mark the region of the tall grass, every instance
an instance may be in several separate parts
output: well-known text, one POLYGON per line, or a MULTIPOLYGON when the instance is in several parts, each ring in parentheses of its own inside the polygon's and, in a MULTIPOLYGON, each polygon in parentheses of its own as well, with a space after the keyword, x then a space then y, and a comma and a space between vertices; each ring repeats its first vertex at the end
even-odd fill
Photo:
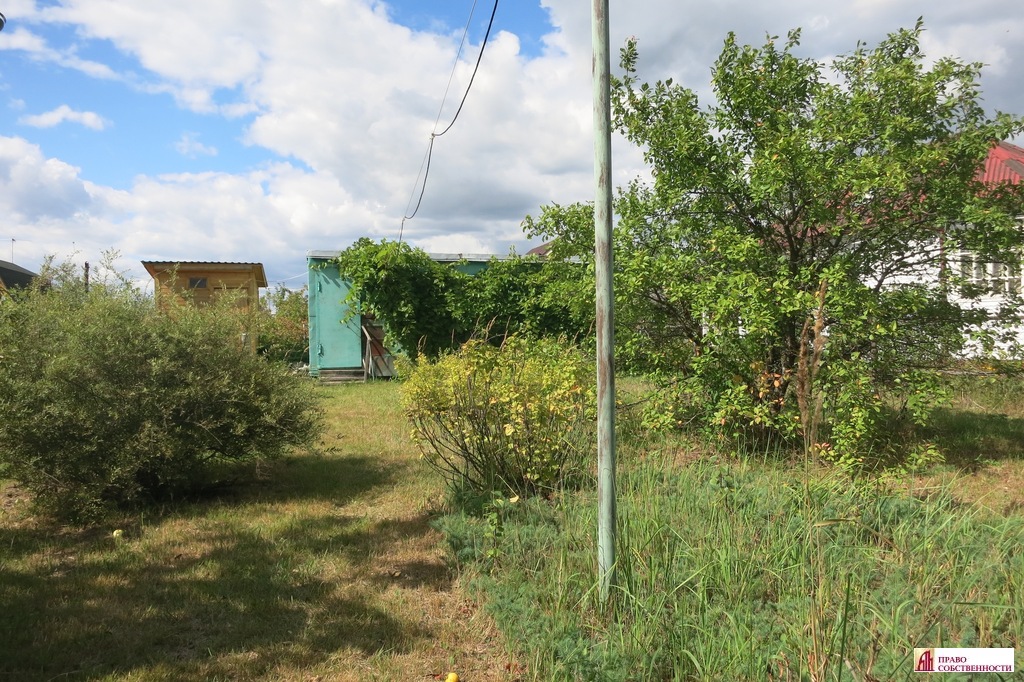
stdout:
POLYGON ((488 524, 461 516, 448 519, 446 531, 467 558, 475 550, 488 564, 479 579, 497 620, 528 663, 530 680, 887 680, 907 678, 914 646, 1021 646, 1024 629, 1024 519, 988 517, 956 502, 947 490, 934 491, 926 499, 875 488, 851 487, 847 480, 823 475, 802 477, 784 469, 725 460, 703 460, 678 469, 651 457, 620 476, 617 589, 610 614, 601 608, 594 587, 596 503, 591 495, 566 496, 553 504, 539 501, 502 506, 501 533, 486 532, 488 524))

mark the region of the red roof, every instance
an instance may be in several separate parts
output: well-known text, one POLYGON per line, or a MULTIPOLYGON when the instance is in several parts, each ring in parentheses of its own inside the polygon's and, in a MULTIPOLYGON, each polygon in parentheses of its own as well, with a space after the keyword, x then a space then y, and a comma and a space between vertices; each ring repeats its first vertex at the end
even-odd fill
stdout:
POLYGON ((526 255, 533 255, 541 257, 545 257, 549 252, 554 241, 550 241, 540 245, 529 250, 526 255))
POLYGON ((1024 149, 1007 142, 1000 142, 990 150, 990 151, 980 178, 984 183, 993 183, 1008 182, 1012 184, 1019 184, 1024 176, 1024 149))

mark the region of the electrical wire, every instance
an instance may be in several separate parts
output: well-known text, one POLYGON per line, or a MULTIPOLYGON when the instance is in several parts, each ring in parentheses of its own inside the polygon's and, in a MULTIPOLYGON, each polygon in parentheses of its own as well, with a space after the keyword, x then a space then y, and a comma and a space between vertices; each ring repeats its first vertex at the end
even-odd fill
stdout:
MULTIPOLYGON (((494 22, 498 5, 498 0, 494 0, 493 6, 488 25, 471 77, 456 112, 451 121, 441 133, 436 132, 448 93, 472 20, 476 5, 475 0, 470 15, 449 81, 430 137, 424 161, 421 165, 422 183, 416 205, 411 214, 403 215, 398 242, 402 242, 405 221, 412 219, 417 214, 423 199, 428 178, 434 142, 436 138, 445 134, 451 129, 458 118, 467 99, 480 66, 482 59, 494 22)), ((421 176, 417 175, 417 185, 421 176)), ((411 194, 407 209, 412 200, 411 194)), ((415 194, 415 185, 412 193, 415 194)))
POLYGON ((457 52, 441 103, 434 124, 433 131, 436 131, 439 122, 452 84, 454 80, 455 75, 461 55, 466 43, 477 5, 478 0, 474 0, 457 52))
MULTIPOLYGON (((426 186, 426 180, 429 175, 429 168, 432 155, 433 144, 435 137, 432 133, 430 138, 423 162, 421 162, 420 172, 417 177, 417 185, 422 174, 423 180, 420 190, 419 198, 417 200, 416 207, 410 215, 403 215, 400 228, 398 243, 402 242, 404 231, 404 225, 406 221, 413 218, 418 211, 424 195, 426 186), (427 169, 424 175, 424 165, 427 169)), ((412 201, 412 194, 407 205, 407 210, 412 201)), ((413 194, 415 191, 415 184, 413 188, 413 194)))
POLYGON ((424 167, 429 168, 430 157, 432 150, 434 136, 441 118, 448 95, 470 30, 477 5, 477 0, 474 0, 453 64, 432 130, 430 140, 407 203, 406 210, 403 214, 399 240, 401 243, 401 234, 404 229, 404 221, 412 218, 418 211, 425 189, 425 177, 415 209, 411 215, 406 215, 412 203, 416 188, 424 174, 424 167))
POLYGON ((462 110, 474 81, 481 63, 482 59, 493 25, 499 0, 495 0, 488 25, 474 69, 467 87, 459 106, 452 120, 443 132, 434 134, 433 137, 439 137, 445 134, 451 129, 462 110))

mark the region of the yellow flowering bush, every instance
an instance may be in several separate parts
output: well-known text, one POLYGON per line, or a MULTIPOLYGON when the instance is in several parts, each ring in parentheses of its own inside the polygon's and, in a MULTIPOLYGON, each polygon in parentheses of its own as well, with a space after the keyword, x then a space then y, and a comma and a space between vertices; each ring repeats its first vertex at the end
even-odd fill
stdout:
POLYGON ((582 474, 594 446, 594 394, 593 363, 565 339, 535 339, 508 337, 500 347, 471 339, 456 352, 443 355, 433 361, 421 360, 412 370, 402 392, 403 409, 412 423, 413 437, 428 464, 440 472, 452 486, 467 486, 480 492, 503 491, 512 494, 535 494, 551 490, 582 474))

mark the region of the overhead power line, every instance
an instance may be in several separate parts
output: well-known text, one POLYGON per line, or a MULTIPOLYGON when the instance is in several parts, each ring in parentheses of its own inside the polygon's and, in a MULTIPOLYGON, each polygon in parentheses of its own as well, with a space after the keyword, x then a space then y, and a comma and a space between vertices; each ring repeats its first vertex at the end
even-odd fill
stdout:
POLYGON ((471 77, 458 107, 450 123, 441 132, 437 132, 438 126, 444 106, 468 33, 476 6, 475 0, 470 15, 453 67, 428 144, 424 158, 406 209, 407 213, 403 215, 398 242, 402 241, 405 221, 413 218, 418 212, 424 196, 431 163, 434 140, 448 132, 452 128, 459 116, 467 99, 480 66, 482 59, 493 25, 499 0, 494 1, 491 15, 471 77), (420 190, 415 207, 409 214, 407 208, 411 205, 417 184, 420 184, 420 190), (419 183, 422 176, 422 184, 419 183))
POLYGON ((492 10, 488 25, 475 66, 465 92, 457 110, 452 120, 446 128, 442 132, 431 135, 434 137, 439 137, 447 133, 452 127, 460 114, 465 103, 479 68, 490 33, 493 26, 495 16, 498 5, 498 0, 495 0, 492 10))

